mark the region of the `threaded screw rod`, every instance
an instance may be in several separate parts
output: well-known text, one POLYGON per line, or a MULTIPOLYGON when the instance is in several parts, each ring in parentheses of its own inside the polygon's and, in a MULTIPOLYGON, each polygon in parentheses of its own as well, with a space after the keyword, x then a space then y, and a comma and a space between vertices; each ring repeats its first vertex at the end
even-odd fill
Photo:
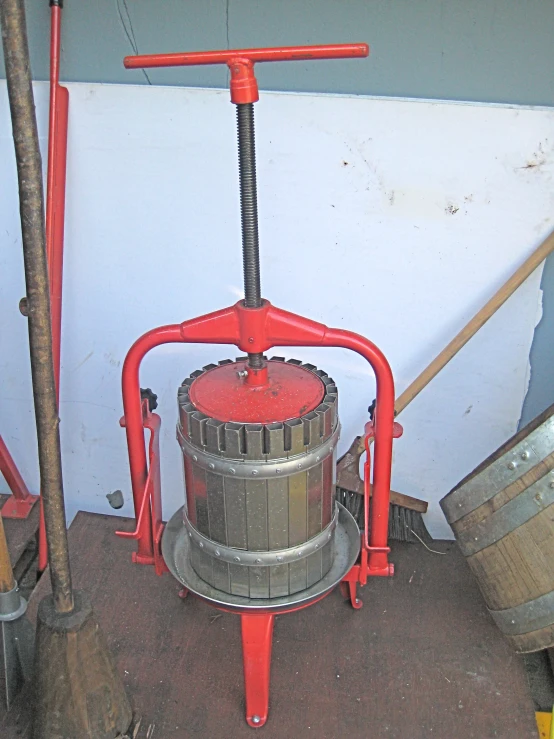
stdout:
MULTIPOLYGON (((258 308, 262 305, 260 278, 259 244, 258 223, 256 169, 254 112, 253 103, 242 103, 237 105, 237 120, 240 190, 241 217, 245 306, 249 308, 258 308)), ((254 368, 260 368, 263 364, 262 355, 258 353, 249 353, 249 365, 254 368)))

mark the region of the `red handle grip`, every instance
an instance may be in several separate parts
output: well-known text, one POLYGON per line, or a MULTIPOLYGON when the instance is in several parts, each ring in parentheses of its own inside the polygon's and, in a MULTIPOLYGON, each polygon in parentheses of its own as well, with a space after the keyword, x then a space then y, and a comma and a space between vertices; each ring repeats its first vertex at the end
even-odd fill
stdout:
POLYGON ((129 56, 124 58, 124 66, 128 69, 160 67, 227 64, 231 72, 231 98, 233 103, 250 103, 258 100, 258 91, 253 69, 254 62, 293 61, 323 59, 356 58, 369 56, 369 46, 363 42, 355 44, 340 44, 309 46, 282 47, 259 49, 241 49, 175 53, 129 56))

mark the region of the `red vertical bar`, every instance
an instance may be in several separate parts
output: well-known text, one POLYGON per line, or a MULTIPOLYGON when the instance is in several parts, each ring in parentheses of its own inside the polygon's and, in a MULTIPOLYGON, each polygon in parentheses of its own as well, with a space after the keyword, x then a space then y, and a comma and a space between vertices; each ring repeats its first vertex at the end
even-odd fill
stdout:
POLYGON ((376 378, 376 408, 373 477, 371 507, 372 505, 369 543, 371 548, 382 551, 369 551, 369 574, 392 574, 393 568, 388 562, 388 525, 394 416, 394 383, 390 367, 384 355, 372 342, 354 333, 337 329, 328 329, 321 343, 326 346, 343 347, 354 351, 366 358, 374 370, 376 378))
MULTIPOLYGON (((54 371, 58 404, 59 402, 61 343, 62 295, 63 259, 67 144, 69 95, 67 89, 59 85, 59 73, 61 38, 61 6, 51 5, 50 73, 50 94, 47 181, 46 214, 46 242, 49 273, 54 371)), ((39 570, 44 570, 48 562, 48 556, 42 502, 39 529, 39 570)))
POLYGON ((242 613, 241 620, 243 659, 246 705, 246 721, 253 728, 261 727, 266 723, 268 715, 270 673, 274 614, 252 614, 242 613))

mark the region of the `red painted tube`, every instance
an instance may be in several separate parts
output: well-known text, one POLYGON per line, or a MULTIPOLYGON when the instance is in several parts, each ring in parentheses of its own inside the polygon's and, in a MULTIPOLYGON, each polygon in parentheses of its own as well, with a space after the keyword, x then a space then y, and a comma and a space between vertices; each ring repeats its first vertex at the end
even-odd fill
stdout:
POLYGON ((32 497, 7 447, 2 437, 0 435, 0 470, 15 498, 24 501, 32 497))
MULTIPOLYGON (((62 288, 66 176, 68 117, 69 95, 68 90, 59 84, 60 51, 61 47, 61 6, 53 4, 51 8, 50 71, 50 92, 46 212, 46 240, 50 287, 52 334, 54 369, 57 397, 59 403, 61 352, 62 288)), ((39 527, 39 559, 38 566, 41 571, 47 567, 48 558, 42 503, 39 527)))
POLYGON ((303 61, 312 60, 368 57, 370 48, 364 42, 355 44, 341 44, 264 48, 207 51, 128 56, 124 58, 124 66, 129 69, 159 67, 228 64, 234 60, 241 59, 253 62, 303 61))
POLYGON ((46 237, 50 284, 54 365, 55 378, 59 400, 59 386, 60 364, 63 256, 67 144, 69 95, 67 89, 59 85, 59 72, 61 33, 61 6, 53 5, 51 9, 50 82, 49 130, 48 151, 46 221, 46 237))
MULTIPOLYGON (((161 344, 182 342, 181 325, 170 325, 153 330, 139 338, 130 349, 124 362, 122 374, 122 387, 125 423, 134 506, 137 520, 142 507, 147 476, 147 464, 143 425, 139 378, 139 370, 141 362, 147 352, 161 344)), ((149 508, 142 519, 139 533, 137 559, 145 563, 154 562, 151 513, 149 508)))
POLYGON ((322 346, 346 348, 356 352, 365 358, 373 368, 376 378, 376 409, 372 501, 372 513, 370 537, 369 571, 389 568, 387 552, 370 551, 373 547, 381 549, 387 549, 393 432, 394 414, 394 383, 391 369, 384 355, 372 342, 357 334, 339 329, 327 329, 322 346))

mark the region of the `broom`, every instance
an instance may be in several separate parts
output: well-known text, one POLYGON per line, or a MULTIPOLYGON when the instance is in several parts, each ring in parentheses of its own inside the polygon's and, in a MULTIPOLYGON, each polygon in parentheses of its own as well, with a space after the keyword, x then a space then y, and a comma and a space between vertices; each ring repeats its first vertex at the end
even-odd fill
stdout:
MULTIPOLYGON (((496 312, 554 249, 554 230, 548 236, 450 342, 417 377, 399 397, 395 403, 395 415, 400 414, 477 332, 496 312)), ((389 539, 404 541, 428 541, 432 539, 425 526, 423 516, 427 509, 427 503, 423 501, 391 491, 390 496, 389 539)), ((359 460, 364 451, 363 437, 356 437, 348 452, 338 461, 336 497, 355 517, 359 525, 363 524, 363 503, 364 485, 359 476, 359 460)))

